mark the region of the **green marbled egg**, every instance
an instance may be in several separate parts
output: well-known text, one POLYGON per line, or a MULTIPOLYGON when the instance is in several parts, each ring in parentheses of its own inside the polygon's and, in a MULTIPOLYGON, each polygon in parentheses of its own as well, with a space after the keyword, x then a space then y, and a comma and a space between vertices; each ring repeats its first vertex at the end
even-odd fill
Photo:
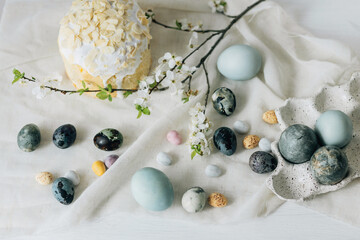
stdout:
POLYGON ((20 149, 26 152, 31 152, 35 150, 40 144, 41 138, 40 129, 34 124, 27 124, 22 128, 18 134, 17 139, 17 143, 20 149))

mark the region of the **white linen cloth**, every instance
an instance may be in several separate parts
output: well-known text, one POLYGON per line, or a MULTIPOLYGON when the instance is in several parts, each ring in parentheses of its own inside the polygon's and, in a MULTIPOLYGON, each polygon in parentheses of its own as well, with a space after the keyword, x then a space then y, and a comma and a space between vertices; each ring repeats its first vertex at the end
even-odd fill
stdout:
MULTIPOLYGON (((61 87, 66 88, 72 87, 65 75, 63 65, 57 47, 57 36, 60 20, 72 2, 68 0, 12 0, 5 3, 0 28, 0 76, 3 86, 0 96, 1 124, 0 146, 1 160, 0 236, 13 236, 53 230, 125 213, 142 216, 147 215, 191 221, 213 223, 227 223, 269 214, 283 203, 265 187, 264 182, 267 176, 253 173, 248 166, 248 158, 255 150, 245 150, 242 146, 243 136, 238 135, 238 151, 232 156, 228 157, 215 150, 210 156, 191 160, 187 144, 174 146, 167 142, 165 136, 169 130, 176 129, 186 141, 188 130, 189 120, 188 109, 198 101, 203 101, 206 87, 204 73, 200 70, 193 81, 194 87, 201 90, 200 95, 186 105, 166 92, 154 93, 152 99, 152 114, 137 120, 131 97, 125 100, 116 99, 111 103, 84 96, 65 96, 55 93, 42 100, 37 100, 31 93, 32 84, 11 86, 12 68, 16 67, 30 76, 42 77, 54 72, 62 72, 64 79, 61 87), (170 179, 175 189, 175 200, 173 206, 164 212, 149 212, 140 207, 131 197, 130 180, 135 171, 147 165, 162 170, 170 179), (124 136, 124 144, 118 151, 112 152, 121 155, 118 161, 100 178, 91 171, 91 162, 102 159, 110 153, 98 150, 92 143, 93 136, 99 131, 109 126, 120 130, 124 136), (50 171, 57 177, 63 176, 70 169, 76 170, 81 175, 81 183, 75 190, 75 200, 70 206, 63 206, 54 199, 49 186, 39 186, 33 178, 39 171, 50 171), (229 206, 221 209, 206 208, 202 213, 188 214, 181 208, 181 196, 191 186, 201 186, 209 193, 216 191, 225 194, 229 200, 229 206), (42 140, 40 148, 31 153, 20 152, 16 143, 16 136, 21 127, 29 123, 35 123, 41 128, 42 140), (79 134, 72 148, 62 150, 52 144, 52 133, 57 127, 67 123, 75 125, 79 134), (204 171, 207 164, 218 164, 225 173, 219 178, 206 178, 204 171), (175 160, 172 167, 159 166, 155 159, 159 151, 168 152, 175 160)), ((220 116, 208 103, 207 115, 214 124, 213 130, 221 126, 231 127, 236 120, 241 119, 251 123, 250 133, 274 140, 280 136, 279 127, 267 125, 260 117, 264 111, 281 106, 286 98, 311 96, 326 83, 339 84, 341 78, 348 70, 359 64, 359 60, 349 48, 335 41, 317 38, 297 25, 276 3, 268 1, 259 5, 236 24, 217 48, 207 62, 212 91, 221 86, 229 87, 235 93, 237 100, 237 109, 231 117, 220 116), (225 47, 238 43, 249 44, 259 50, 263 58, 263 70, 251 81, 237 82, 224 79, 216 70, 216 58, 225 47)), ((205 28, 221 29, 230 21, 224 16, 211 14, 206 1, 179 0, 175 1, 158 0, 152 1, 141 0, 140 4, 143 8, 153 7, 157 19, 172 25, 175 19, 187 18, 191 22, 202 20, 205 28)), ((360 194, 360 190, 355 181, 351 186, 334 193, 326 194, 303 204, 314 209, 359 226, 359 221, 355 204, 350 210, 349 205, 360 194)), ((151 45, 154 65, 158 58, 168 51, 184 56, 189 50, 185 47, 190 34, 166 29, 152 24, 151 31, 153 38, 151 45)), ((239 13, 254 1, 228 1, 230 14, 239 13)), ((190 60, 195 63, 210 46, 208 45, 190 60)))

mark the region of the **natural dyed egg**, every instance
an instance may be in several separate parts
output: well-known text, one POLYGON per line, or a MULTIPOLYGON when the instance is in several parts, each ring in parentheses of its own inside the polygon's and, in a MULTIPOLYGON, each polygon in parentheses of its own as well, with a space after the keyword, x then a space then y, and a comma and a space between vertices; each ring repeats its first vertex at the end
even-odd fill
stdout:
POLYGON ((173 187, 168 177, 162 172, 153 168, 147 167, 139 170, 133 175, 131 182, 131 186, 132 194, 137 203, 143 207, 148 210, 155 211, 161 211, 165 210, 171 206, 173 202, 174 198, 174 192, 173 187))
POLYGON ((317 150, 319 146, 315 132, 310 128, 304 125, 300 124, 296 124, 290 126, 281 133, 280 139, 278 144, 281 155, 288 161, 292 163, 302 163, 310 160, 313 153, 317 150))
POLYGON ((80 177, 76 171, 70 170, 65 174, 65 176, 64 177, 70 180, 74 185, 75 186, 79 185, 80 183, 80 177))
POLYGON ((35 150, 40 144, 41 139, 40 130, 35 124, 27 124, 22 128, 18 134, 17 139, 17 143, 20 149, 26 152, 31 152, 35 150))
POLYGON ((108 156, 104 159, 105 166, 109 169, 115 162, 116 162, 119 157, 118 155, 113 154, 108 156))
POLYGON ((100 161, 95 161, 92 165, 92 169, 95 174, 99 176, 101 176, 106 172, 106 168, 104 162, 100 161))
POLYGON ((315 130, 318 135, 320 140, 322 144, 326 145, 335 146, 341 148, 347 145, 351 141, 353 132, 353 125, 351 120, 346 114, 341 111, 337 110, 330 110, 321 114, 317 121, 316 120, 315 130))
POLYGON ((267 152, 271 152, 271 141, 269 139, 265 138, 261 138, 258 144, 259 148, 263 151, 267 152))
POLYGON ((191 188, 185 192, 182 198, 182 205, 185 210, 190 213, 195 213, 201 211, 205 207, 207 198, 206 195, 205 191, 200 187, 193 187, 191 188))
POLYGON ((254 48, 248 45, 238 44, 239 45, 234 45, 224 50, 219 56, 217 62, 217 67, 220 73, 229 79, 242 81, 251 79, 256 76, 260 69, 262 64, 262 58, 259 52, 254 48))
POLYGON ((74 197, 74 187, 73 183, 69 179, 62 177, 55 180, 52 185, 52 191, 55 198, 61 203, 65 205, 67 205, 71 203, 73 201, 74 197))
POLYGON ((122 135, 118 130, 110 128, 108 128, 103 130, 96 134, 93 140, 96 147, 102 150, 109 151, 113 151, 121 147, 123 141, 123 137, 122 135))
POLYGON ((233 129, 234 129, 236 133, 241 134, 245 134, 249 132, 250 128, 249 124, 248 123, 244 121, 239 120, 237 121, 233 124, 233 129))
POLYGON ((172 159, 170 155, 164 152, 159 152, 156 158, 157 162, 162 165, 165 166, 170 166, 172 163, 172 159))
POLYGON ((208 198, 208 202, 210 206, 218 208, 225 207, 227 205, 228 201, 226 197, 223 194, 219 193, 214 192, 216 193, 211 193, 208 198))
POLYGON ((222 173, 221 169, 217 166, 212 164, 209 164, 205 169, 205 175, 209 177, 216 178, 214 177, 219 177, 222 173))
POLYGON ((76 129, 73 125, 69 124, 65 124, 56 129, 53 134, 53 142, 57 147, 61 149, 65 149, 69 147, 75 142, 76 136, 76 129))
POLYGON ((172 130, 168 132, 166 136, 168 141, 172 144, 175 145, 180 145, 182 143, 182 139, 179 133, 175 130, 172 130))
POLYGON ((54 178, 52 174, 49 172, 41 172, 37 174, 35 178, 38 183, 42 185, 47 185, 52 183, 54 178))
POLYGON ((260 174, 267 173, 271 172, 276 169, 277 165, 277 160, 274 156, 267 152, 261 151, 257 151, 252 154, 249 159, 249 165, 251 169, 255 172, 260 174))
POLYGON ((318 149, 313 155, 310 162, 310 169, 312 173, 319 183, 326 185, 332 185, 337 183, 344 179, 348 171, 348 160, 346 154, 339 148, 335 146, 325 146, 318 149))
POLYGON ((221 88, 216 89, 212 95, 212 101, 214 109, 219 113, 223 115, 229 116, 235 111, 236 105, 236 100, 235 96, 231 90, 225 87, 221 87, 221 88))
POLYGON ((235 134, 230 128, 224 127, 220 127, 215 131, 213 139, 214 139, 214 144, 217 149, 224 154, 228 156, 232 155, 236 151, 237 145, 237 139, 235 134))

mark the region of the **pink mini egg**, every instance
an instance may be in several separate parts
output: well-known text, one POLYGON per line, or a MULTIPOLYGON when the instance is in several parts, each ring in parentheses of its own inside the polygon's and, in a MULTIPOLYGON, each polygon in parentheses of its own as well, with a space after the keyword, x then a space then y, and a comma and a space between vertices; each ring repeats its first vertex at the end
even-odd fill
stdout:
POLYGON ((177 131, 173 130, 172 130, 167 133, 167 140, 172 144, 176 145, 180 145, 182 142, 181 136, 180 135, 177 131))

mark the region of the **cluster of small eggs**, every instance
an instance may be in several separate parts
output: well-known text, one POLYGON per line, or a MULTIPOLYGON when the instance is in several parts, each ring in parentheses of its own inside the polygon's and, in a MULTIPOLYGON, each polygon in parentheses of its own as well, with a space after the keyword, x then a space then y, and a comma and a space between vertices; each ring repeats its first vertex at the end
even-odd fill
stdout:
MULTIPOLYGON (((78 173, 73 170, 69 170, 65 175, 54 180, 53 174, 49 172, 40 172, 35 176, 35 180, 42 185, 48 185, 52 183, 52 191, 55 198, 61 203, 67 205, 73 201, 75 193, 74 188, 80 184, 80 178, 78 173)), ((17 142, 20 149, 26 152, 31 152, 35 150, 39 147, 41 140, 40 128, 36 125, 31 123, 24 126, 19 132, 17 138, 17 142)), ((123 140, 123 136, 117 129, 107 128, 96 134, 93 140, 96 147, 102 150, 111 151, 118 149, 122 144, 123 140)), ((73 145, 76 139, 76 128, 70 124, 65 124, 56 129, 53 134, 53 142, 59 149, 66 149, 73 145)), ((112 166, 120 156, 113 154, 108 156, 102 161, 95 161, 92 165, 92 169, 96 175, 100 176, 104 174, 106 170, 112 166)))
POLYGON ((353 131, 353 125, 351 119, 343 112, 336 110, 330 110, 321 114, 317 120, 315 126, 315 131, 307 126, 300 124, 295 124, 290 126, 284 130, 280 137, 279 144, 279 149, 281 154, 284 158, 287 161, 294 164, 301 164, 310 161, 310 171, 315 178, 320 184, 329 185, 337 184, 338 183, 345 178, 348 171, 348 160, 346 155, 341 149, 351 142, 353 131))
MULTIPOLYGON (((133 197, 139 205, 150 211, 162 211, 168 209, 172 204, 174 200, 174 193, 173 186, 169 178, 161 171, 157 169, 149 167, 145 167, 137 171, 133 176, 131 180, 131 189, 133 197)), ((206 199, 210 206, 217 207, 222 207, 226 206, 228 201, 224 195, 220 193, 213 193, 207 196, 204 190, 200 187, 192 187, 183 194, 182 199, 182 206, 186 211, 192 213, 199 212, 206 206, 206 199)), ((171 130, 166 135, 168 142, 174 145, 179 145, 182 143, 182 139, 179 133, 175 130, 171 130)), ((156 159, 158 163, 164 166, 170 166, 172 163, 172 157, 167 153, 163 152, 159 152, 156 159)), ((222 173, 216 173, 218 170, 216 165, 209 165, 206 169, 206 173, 209 172, 213 177, 218 176, 222 173)))

